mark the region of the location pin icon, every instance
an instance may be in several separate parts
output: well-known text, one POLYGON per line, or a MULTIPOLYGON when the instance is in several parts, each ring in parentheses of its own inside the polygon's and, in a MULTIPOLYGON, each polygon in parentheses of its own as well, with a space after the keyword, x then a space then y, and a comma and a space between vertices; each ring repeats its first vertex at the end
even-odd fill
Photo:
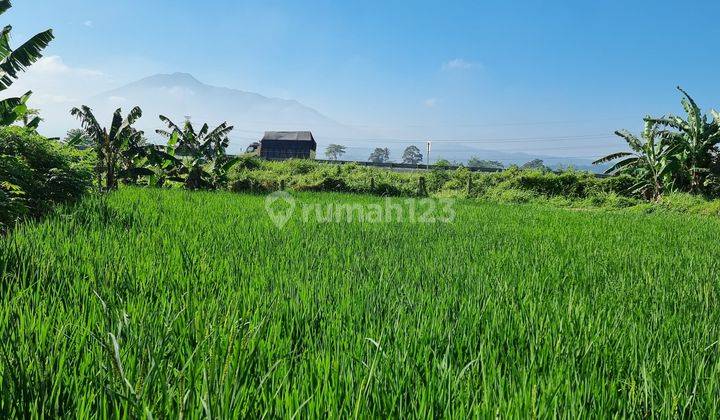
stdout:
POLYGON ((296 206, 296 203, 293 197, 286 191, 276 191, 266 197, 265 204, 265 208, 272 222, 281 230, 293 215, 296 206))

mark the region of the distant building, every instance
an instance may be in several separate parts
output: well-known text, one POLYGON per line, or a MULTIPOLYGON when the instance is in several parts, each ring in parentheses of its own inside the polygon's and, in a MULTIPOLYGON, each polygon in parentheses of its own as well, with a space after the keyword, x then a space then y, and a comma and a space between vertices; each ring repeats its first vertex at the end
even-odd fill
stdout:
POLYGON ((267 159, 281 160, 288 159, 314 159, 317 148, 317 144, 311 132, 307 131, 266 131, 260 143, 260 157, 267 159))

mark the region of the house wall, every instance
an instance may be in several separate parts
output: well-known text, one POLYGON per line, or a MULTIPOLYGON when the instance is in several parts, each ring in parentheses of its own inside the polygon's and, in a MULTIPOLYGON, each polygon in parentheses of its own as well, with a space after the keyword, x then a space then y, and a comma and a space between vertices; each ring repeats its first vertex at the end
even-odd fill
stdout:
POLYGON ((314 152, 312 149, 312 144, 308 142, 301 142, 281 141, 277 142, 267 141, 262 141, 260 151, 260 156, 267 159, 289 159, 293 158, 308 159, 314 158, 314 152))

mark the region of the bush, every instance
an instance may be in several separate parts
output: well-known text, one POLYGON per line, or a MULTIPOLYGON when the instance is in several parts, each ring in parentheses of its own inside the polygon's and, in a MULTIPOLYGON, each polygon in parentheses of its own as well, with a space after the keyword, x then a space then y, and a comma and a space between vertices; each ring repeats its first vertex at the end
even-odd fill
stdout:
POLYGON ((670 193, 662 196, 659 202, 660 206, 666 209, 683 212, 694 213, 698 212, 708 204, 708 201, 700 196, 694 195, 687 193, 670 193))
POLYGON ((568 171, 559 174, 537 170, 528 170, 519 172, 505 182, 508 188, 531 191, 537 194, 544 195, 549 197, 558 196, 562 196, 572 198, 584 198, 596 187, 598 180, 594 175, 586 172, 568 171))
POLYGON ((45 138, 29 130, 19 127, 0 128, 0 229, 6 229, 17 221, 25 217, 39 217, 49 212, 55 205, 76 202, 91 186, 92 175, 91 170, 92 164, 86 154, 45 138))
POLYGON ((625 197, 636 196, 632 191, 633 186, 636 184, 636 180, 631 176, 627 174, 623 174, 621 175, 613 176, 600 179, 596 187, 600 191, 608 193, 616 193, 625 197))
POLYGON ((496 201, 519 204, 528 203, 537 199, 538 195, 531 191, 510 188, 496 187, 488 191, 487 197, 496 201))

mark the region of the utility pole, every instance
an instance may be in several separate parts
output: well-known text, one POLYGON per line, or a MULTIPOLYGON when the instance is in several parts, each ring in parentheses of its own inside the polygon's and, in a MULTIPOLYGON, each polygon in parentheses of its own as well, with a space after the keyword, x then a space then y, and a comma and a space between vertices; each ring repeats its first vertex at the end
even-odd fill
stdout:
POLYGON ((426 169, 429 170, 430 163, 431 145, 431 140, 428 140, 427 143, 426 165, 426 169))

